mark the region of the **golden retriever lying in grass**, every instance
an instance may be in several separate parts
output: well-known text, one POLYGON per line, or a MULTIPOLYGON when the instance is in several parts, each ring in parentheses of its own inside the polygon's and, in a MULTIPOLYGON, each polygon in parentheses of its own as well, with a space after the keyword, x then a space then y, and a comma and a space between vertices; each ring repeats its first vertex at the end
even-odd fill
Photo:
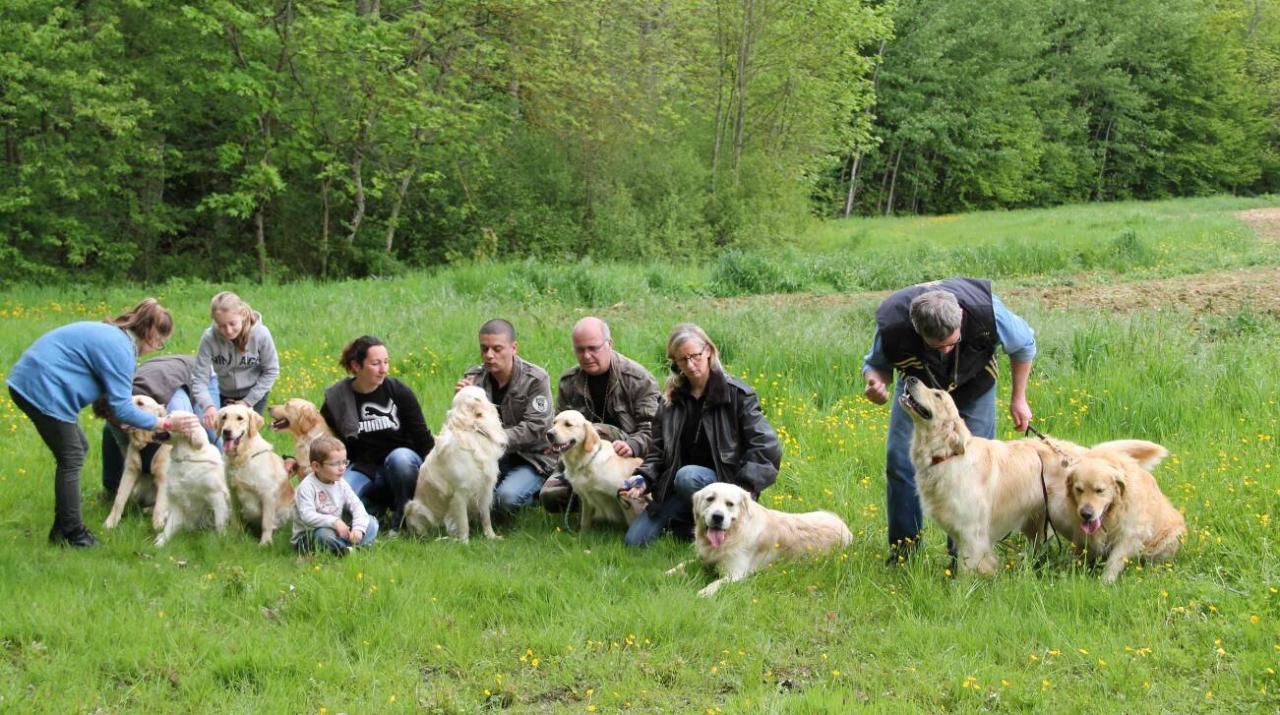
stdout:
POLYGON ((557 414, 547 435, 551 450, 561 455, 565 477, 582 503, 580 529, 588 529, 597 520, 629 525, 645 504, 638 501, 633 505, 619 494, 625 480, 635 473, 643 459, 622 457, 615 452, 611 443, 601 438, 592 424, 577 410, 567 410, 557 414))
POLYGON ((1046 510, 1041 477, 1044 464, 1055 457, 1047 443, 1032 439, 1005 442, 972 437, 948 392, 929 388, 915 378, 908 378, 899 403, 915 423, 910 452, 923 511, 955 541, 959 569, 993 576, 998 566, 993 544, 1019 529, 1035 544, 1044 536, 1046 510))
MULTIPOLYGON (((755 502, 747 491, 733 484, 713 483, 693 495, 693 510, 695 521, 695 549, 702 563, 718 570, 720 577, 699 591, 701 597, 710 597, 725 583, 741 580, 780 557, 796 557, 814 555, 851 543, 852 535, 843 520, 832 512, 823 511, 795 514, 771 510, 755 502)), ((672 575, 683 572, 686 563, 682 562, 666 573, 672 575)))
POLYGON ((1099 444, 1081 453, 1064 469, 1064 477, 1050 487, 1050 518, 1055 530, 1084 550, 1090 558, 1106 558, 1102 579, 1106 583, 1114 583, 1129 560, 1139 557, 1159 562, 1171 559, 1178 551, 1185 524, 1183 516, 1164 495, 1150 472, 1169 453, 1162 445, 1135 440, 1099 444))
POLYGON ((242 404, 232 404, 224 407, 217 413, 216 426, 223 439, 223 451, 226 461, 226 477, 234 490, 241 519, 247 523, 259 525, 261 530, 260 545, 270 545, 275 529, 287 523, 291 516, 294 493, 283 462, 270 443, 261 436, 260 431, 264 422, 263 417, 250 407, 242 404))
POLYGON ((173 431, 169 436, 171 452, 167 475, 162 490, 167 496, 168 509, 162 533, 155 540, 155 546, 163 546, 181 529, 211 524, 217 533, 223 533, 230 517, 230 496, 224 474, 224 465, 218 449, 209 442, 204 429, 192 414, 193 427, 187 432, 173 431))
POLYGON ((309 446, 319 436, 335 436, 313 403, 303 398, 290 398, 281 405, 268 406, 268 413, 272 420, 270 427, 276 431, 286 431, 295 438, 293 472, 301 477, 309 470, 311 462, 309 446))
POLYGON ((498 474, 498 462, 505 451, 508 439, 495 406, 489 401, 483 389, 476 386, 466 386, 456 393, 442 429, 420 469, 414 497, 405 507, 405 523, 417 534, 424 534, 429 527, 444 527, 449 535, 465 543, 470 539, 469 513, 478 516, 484 536, 491 539, 498 538, 491 525, 491 507, 498 474))
MULTIPOLYGON (((142 451, 156 439, 156 432, 131 428, 127 433, 128 441, 121 480, 110 512, 104 523, 104 528, 110 530, 116 527, 130 498, 136 498, 139 504, 153 503, 152 524, 157 532, 164 527, 167 505, 163 487, 171 448, 166 445, 161 446, 153 456, 150 466, 150 474, 142 471, 142 451)), ((133 406, 157 417, 166 417, 166 409, 149 396, 136 395, 132 397, 133 406)))

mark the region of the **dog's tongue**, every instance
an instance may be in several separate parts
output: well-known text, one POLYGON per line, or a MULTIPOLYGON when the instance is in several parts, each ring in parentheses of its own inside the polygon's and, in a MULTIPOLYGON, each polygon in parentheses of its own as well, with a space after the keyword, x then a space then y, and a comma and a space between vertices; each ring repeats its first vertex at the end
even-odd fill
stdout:
POLYGON ((1082 522, 1081 529, 1087 534, 1091 535, 1100 529, 1101 524, 1100 520, 1093 520, 1091 521, 1086 521, 1082 522))
POLYGON ((223 445, 222 445, 224 454, 234 449, 238 441, 237 439, 224 439, 223 445))
POLYGON ((718 548, 722 545, 726 535, 726 532, 722 529, 709 528, 706 532, 706 537, 708 541, 713 547, 718 548))

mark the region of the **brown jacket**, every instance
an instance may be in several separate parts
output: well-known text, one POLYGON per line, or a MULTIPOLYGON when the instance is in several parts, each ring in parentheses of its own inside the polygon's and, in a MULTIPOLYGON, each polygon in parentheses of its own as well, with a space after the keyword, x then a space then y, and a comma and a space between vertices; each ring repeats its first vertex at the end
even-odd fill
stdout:
POLYGON ((612 426, 610 438, 625 441, 630 447, 634 456, 644 458, 652 442, 652 429, 660 397, 656 380, 642 365, 614 351, 611 358, 605 404, 597 406, 592 404, 586 375, 578 365, 568 369, 560 377, 556 408, 557 413, 569 409, 577 410, 593 423, 612 426))
MULTIPOLYGON (((526 361, 515 355, 512 374, 503 403, 497 408, 508 438, 507 452, 516 454, 532 465, 544 477, 549 475, 559 457, 545 453, 548 443, 546 436, 554 418, 548 373, 538 365, 526 361)), ((467 370, 463 377, 473 378, 473 384, 483 388, 489 398, 493 400, 493 380, 480 364, 467 370)))

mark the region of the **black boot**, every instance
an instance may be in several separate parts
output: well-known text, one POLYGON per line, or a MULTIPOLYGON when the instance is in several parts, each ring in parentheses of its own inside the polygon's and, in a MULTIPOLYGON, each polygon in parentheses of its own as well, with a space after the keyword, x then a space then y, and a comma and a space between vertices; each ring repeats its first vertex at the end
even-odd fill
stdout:
POLYGON ((80 548, 89 548, 99 546, 100 542, 96 538, 87 528, 82 525, 69 529, 64 529, 55 524, 49 535, 50 544, 80 548))

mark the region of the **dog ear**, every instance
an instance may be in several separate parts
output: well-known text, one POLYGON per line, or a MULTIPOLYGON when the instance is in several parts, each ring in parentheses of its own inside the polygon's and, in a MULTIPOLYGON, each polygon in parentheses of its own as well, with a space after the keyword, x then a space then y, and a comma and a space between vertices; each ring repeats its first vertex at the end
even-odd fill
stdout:
POLYGON ((311 431, 318 423, 320 418, 317 410, 311 409, 304 406, 297 411, 297 417, 296 421, 299 432, 305 434, 311 431))
POLYGON ((193 447, 200 449, 209 444, 208 438, 203 426, 198 423, 186 432, 187 436, 193 447))
POLYGON ((264 424, 263 416, 256 412, 257 411, 250 410, 250 425, 249 432, 251 436, 255 435, 260 431, 264 424))
POLYGON ((1126 477, 1123 470, 1115 469, 1113 473, 1112 477, 1117 489, 1119 496, 1125 496, 1127 486, 1126 481, 1126 477))
POLYGON ((963 455, 965 452, 965 444, 966 440, 959 430, 954 429, 946 436, 946 442, 949 449, 956 455, 963 455))
POLYGON ((1076 500, 1074 490, 1076 475, 1074 468, 1069 468, 1066 475, 1065 482, 1065 489, 1066 497, 1074 504, 1076 500))
POLYGON ((215 419, 215 429, 220 432, 223 429, 225 421, 225 414, 222 410, 218 410, 215 419))
POLYGON ((585 452, 590 453, 595 450, 601 438, 596 430, 594 423, 584 422, 584 429, 583 448, 585 452))

